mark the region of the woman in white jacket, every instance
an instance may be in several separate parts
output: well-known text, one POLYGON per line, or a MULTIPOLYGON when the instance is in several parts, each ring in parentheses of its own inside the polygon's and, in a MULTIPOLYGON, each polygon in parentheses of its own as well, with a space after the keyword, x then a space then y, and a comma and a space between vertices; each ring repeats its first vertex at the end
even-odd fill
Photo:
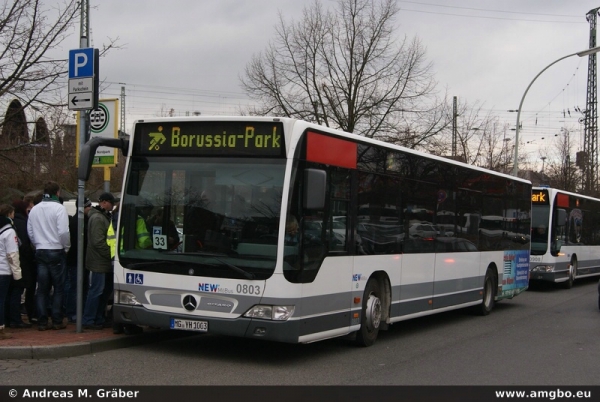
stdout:
POLYGON ((9 287, 12 279, 17 280, 21 280, 21 272, 19 256, 19 239, 13 226, 14 208, 10 205, 1 203, 0 208, 0 340, 13 337, 9 333, 5 332, 5 303, 7 303, 9 287))

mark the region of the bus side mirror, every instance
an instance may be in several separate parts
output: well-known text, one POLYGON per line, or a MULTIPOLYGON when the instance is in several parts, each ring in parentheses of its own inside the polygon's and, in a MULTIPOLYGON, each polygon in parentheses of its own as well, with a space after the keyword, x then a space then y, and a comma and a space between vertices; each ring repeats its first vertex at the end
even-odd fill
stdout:
POLYGON ((556 240, 551 243, 551 254, 554 255, 558 254, 559 253, 562 246, 562 241, 560 240, 556 240))
POLYGON ((305 188, 303 202, 303 209, 323 210, 325 206, 326 182, 326 172, 322 170, 309 168, 304 170, 304 178, 305 188))
POLYGON ((125 157, 127 156, 129 147, 129 141, 124 139, 120 139, 97 137, 95 137, 84 143, 81 149, 79 158, 78 179, 84 181, 88 180, 91 172, 94 156, 95 158, 96 149, 100 146, 106 146, 121 149, 125 157))

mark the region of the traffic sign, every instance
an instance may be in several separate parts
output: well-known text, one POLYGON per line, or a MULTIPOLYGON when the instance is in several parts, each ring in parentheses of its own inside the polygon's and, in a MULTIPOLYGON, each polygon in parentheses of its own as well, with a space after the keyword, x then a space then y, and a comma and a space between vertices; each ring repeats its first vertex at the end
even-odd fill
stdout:
POLYGON ((92 76, 87 78, 83 78, 69 79, 69 89, 68 93, 72 94, 83 92, 93 92, 93 80, 92 76))
POLYGON ((69 93, 68 97, 69 107, 70 110, 85 110, 93 108, 93 96, 94 96, 92 92, 85 92, 81 93, 69 93))
POLYGON ((91 48, 85 48, 81 49, 74 49, 69 51, 69 78, 93 77, 97 71, 94 70, 95 64, 95 55, 98 54, 97 49, 91 48))
POLYGON ((99 67, 99 50, 92 48, 84 48, 80 49, 74 49, 69 51, 69 84, 68 106, 70 110, 83 110, 94 109, 98 107, 99 67))

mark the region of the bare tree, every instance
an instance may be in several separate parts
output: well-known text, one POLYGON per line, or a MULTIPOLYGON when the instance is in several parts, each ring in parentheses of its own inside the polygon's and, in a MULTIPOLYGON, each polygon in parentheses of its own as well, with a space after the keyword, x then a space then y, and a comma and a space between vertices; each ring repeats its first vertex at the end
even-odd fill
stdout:
MULTIPOLYGON (((454 158, 464 162, 475 165, 487 165, 483 160, 485 155, 489 153, 486 145, 490 141, 488 137, 496 138, 497 118, 488 113, 484 113, 482 109, 482 104, 476 102, 472 105, 463 100, 459 99, 457 104, 456 127, 456 144, 457 154, 454 158)), ((453 127, 447 126, 438 148, 444 150, 443 156, 450 154, 453 127)), ((448 114, 448 121, 452 121, 452 116, 448 114)), ((452 110, 449 106, 446 110, 452 110)))
MULTIPOLYGON (((2 181, 26 190, 38 185, 39 180, 64 178, 66 172, 74 167, 75 159, 69 159, 69 169, 61 164, 53 158, 63 145, 61 128, 69 118, 63 93, 68 66, 67 57, 56 57, 64 40, 73 34, 73 28, 80 15, 81 2, 77 0, 56 0, 52 1, 34 0, 0 0, 0 109, 0 164, 2 181), (42 134, 36 129, 40 116, 47 125, 42 134)), ((102 46, 99 54, 103 55, 110 49, 119 47, 116 39, 109 39, 109 43, 102 46)))
POLYGON ((509 174, 512 169, 514 144, 511 145, 512 137, 507 135, 508 129, 508 124, 501 125, 494 116, 491 120, 487 120, 483 126, 482 129, 478 130, 479 144, 476 156, 476 164, 492 170, 504 173, 509 174))
POLYGON ((561 129, 562 135, 555 135, 554 149, 550 150, 544 171, 544 176, 548 179, 550 186, 569 191, 576 192, 581 189, 578 187, 582 184, 581 176, 581 172, 575 165, 575 161, 571 157, 574 153, 573 143, 570 140, 570 132, 565 128, 561 129))
POLYGON ((438 123, 445 122, 440 106, 428 107, 434 97, 435 83, 432 77, 431 66, 425 59, 425 50, 417 38, 396 40, 394 20, 399 11, 395 0, 338 0, 336 9, 325 11, 318 0, 309 7, 305 8, 301 21, 287 24, 280 15, 275 37, 264 52, 254 56, 245 69, 245 74, 241 79, 243 89, 260 104, 249 113, 263 115, 268 114, 299 118, 373 138, 381 138, 405 143, 410 146, 423 145, 422 137, 428 133, 437 133, 438 123), (425 128, 416 122, 426 122, 425 128))
POLYGON ((60 103, 60 91, 65 83, 58 80, 64 76, 67 70, 66 59, 52 59, 47 55, 65 40, 79 15, 80 3, 76 0, 65 0, 61 3, 55 2, 43 2, 39 0, 21 0, 9 1, 5 0, 0 12, 0 99, 18 99, 25 109, 30 105, 40 108, 49 105, 55 106, 60 103))
POLYGON ((446 107, 439 110, 446 115, 441 116, 437 126, 439 130, 439 135, 432 136, 428 139, 429 143, 428 152, 441 156, 449 157, 470 164, 493 169, 500 172, 509 173, 513 160, 512 154, 515 148, 512 142, 513 137, 510 133, 508 125, 499 123, 497 116, 483 110, 483 104, 478 101, 472 104, 460 99, 458 99, 455 119, 456 123, 455 129, 451 123, 454 119, 452 106, 448 103, 446 107), (456 155, 452 155, 453 130, 456 129, 456 155))

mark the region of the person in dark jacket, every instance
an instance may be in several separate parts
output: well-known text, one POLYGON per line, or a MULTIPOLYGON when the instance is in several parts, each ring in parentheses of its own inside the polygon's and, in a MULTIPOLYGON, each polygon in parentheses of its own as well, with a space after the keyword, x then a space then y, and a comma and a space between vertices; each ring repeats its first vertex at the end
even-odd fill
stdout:
POLYGON ((88 229, 88 244, 86 252, 85 265, 86 269, 90 271, 90 285, 87 296, 82 320, 83 328, 87 329, 100 330, 104 327, 108 290, 104 288, 112 283, 113 269, 111 249, 107 241, 107 234, 109 226, 111 226, 111 212, 114 207, 115 199, 111 193, 102 193, 99 198, 99 205, 89 210, 88 229))
POLYGON ((27 233, 27 220, 28 211, 31 207, 31 203, 21 200, 17 200, 12 203, 15 210, 13 222, 18 237, 20 241, 19 250, 19 255, 22 274, 22 288, 14 289, 19 295, 18 300, 20 301, 24 289, 25 293, 25 308, 28 318, 28 323, 24 323, 20 317, 20 313, 13 312, 9 317, 10 319, 9 327, 26 328, 31 327, 31 323, 37 319, 35 297, 37 274, 37 267, 35 261, 35 251, 27 233))
MULTIPOLYGON (((65 314, 69 322, 76 323, 77 305, 77 285, 78 229, 78 216, 76 212, 75 214, 69 217, 69 228, 71 240, 71 247, 67 255, 67 277, 65 283, 65 298, 64 296, 65 314)), ((92 206, 92 201, 85 197, 84 202, 84 217, 83 240, 84 262, 85 265, 85 252, 87 248, 87 244, 88 236, 87 232, 88 222, 88 214, 92 206)), ((86 300, 89 275, 89 271, 83 268, 83 300, 86 300)), ((76 205, 78 209, 78 199, 76 205)))

